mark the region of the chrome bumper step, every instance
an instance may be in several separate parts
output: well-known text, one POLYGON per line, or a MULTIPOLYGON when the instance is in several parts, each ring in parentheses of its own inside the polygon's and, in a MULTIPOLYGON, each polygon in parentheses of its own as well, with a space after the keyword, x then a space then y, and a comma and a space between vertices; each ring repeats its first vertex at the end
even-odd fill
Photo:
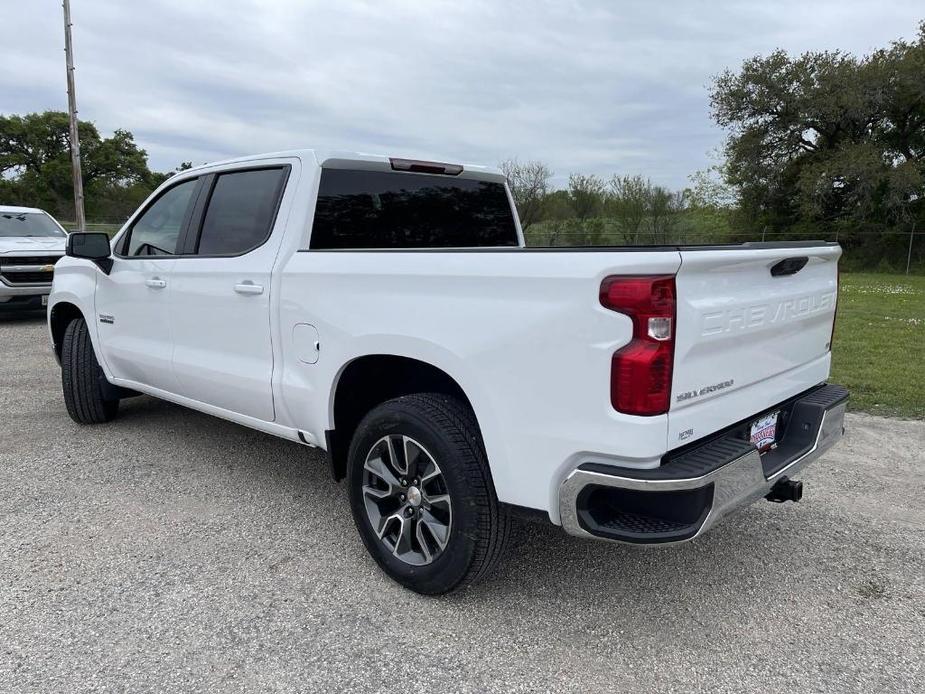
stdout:
POLYGON ((563 528, 571 534, 637 544, 660 544, 685 541, 702 534, 730 512, 768 495, 783 475, 792 476, 821 455, 843 436, 848 393, 842 386, 827 384, 775 407, 785 413, 783 433, 775 449, 763 454, 741 436, 741 425, 735 425, 711 440, 684 450, 656 469, 638 470, 593 463, 579 465, 560 486, 559 507, 563 528))

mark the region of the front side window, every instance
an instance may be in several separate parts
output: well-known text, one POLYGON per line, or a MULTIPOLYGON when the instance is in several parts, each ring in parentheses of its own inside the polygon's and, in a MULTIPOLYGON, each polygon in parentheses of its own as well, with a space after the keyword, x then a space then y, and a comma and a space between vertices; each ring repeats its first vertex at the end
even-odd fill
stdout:
POLYGON ((226 173, 218 175, 214 185, 203 221, 197 249, 198 255, 237 255, 245 253, 259 246, 268 238, 276 213, 287 169, 283 168, 273 168, 226 173))
POLYGON ((504 185, 498 182, 455 178, 440 175, 339 169, 323 169, 309 247, 313 249, 346 249, 459 248, 517 246, 518 240, 513 213, 504 185))
POLYGON ((191 179, 175 186, 164 193, 132 224, 125 247, 125 256, 175 255, 178 251, 177 247, 181 231, 199 179, 191 179))
POLYGON ((0 212, 0 237, 65 237, 66 233, 46 214, 42 212, 0 212))

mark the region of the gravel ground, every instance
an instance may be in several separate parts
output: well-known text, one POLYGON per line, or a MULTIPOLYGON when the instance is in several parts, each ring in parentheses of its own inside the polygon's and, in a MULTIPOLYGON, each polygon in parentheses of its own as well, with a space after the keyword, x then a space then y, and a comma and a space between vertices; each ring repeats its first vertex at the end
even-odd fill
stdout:
POLYGON ((925 459, 925 423, 851 415, 847 440, 807 472, 804 502, 780 505, 759 502, 692 544, 649 551, 573 539, 552 526, 518 525, 508 557, 492 579, 458 595, 437 599, 420 598, 387 580, 367 557, 352 524, 343 487, 329 480, 322 454, 145 396, 125 403, 120 418, 108 425, 79 428, 66 415, 41 317, 0 320, 0 688, 7 691, 195 690, 446 692, 518 691, 925 692, 925 459))

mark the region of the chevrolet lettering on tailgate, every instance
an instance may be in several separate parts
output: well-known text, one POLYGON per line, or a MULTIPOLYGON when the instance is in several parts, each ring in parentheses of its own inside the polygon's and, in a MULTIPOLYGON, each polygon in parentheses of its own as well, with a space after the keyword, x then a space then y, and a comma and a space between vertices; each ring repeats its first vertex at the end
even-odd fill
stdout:
POLYGON ((761 304, 745 307, 740 307, 704 314, 702 336, 709 336, 727 332, 755 329, 768 325, 780 324, 816 313, 829 312, 834 308, 836 295, 833 291, 786 300, 778 303, 761 304))

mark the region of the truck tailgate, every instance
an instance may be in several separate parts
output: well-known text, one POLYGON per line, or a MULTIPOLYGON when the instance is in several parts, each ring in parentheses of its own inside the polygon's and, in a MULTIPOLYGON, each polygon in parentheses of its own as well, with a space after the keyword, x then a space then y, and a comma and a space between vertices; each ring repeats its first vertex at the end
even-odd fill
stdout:
POLYGON ((758 413, 827 379, 829 370, 831 336, 837 297, 837 263, 842 251, 837 244, 748 245, 726 249, 681 249, 682 263, 676 279, 677 293, 677 323, 671 408, 669 412, 668 448, 675 448, 758 413))

